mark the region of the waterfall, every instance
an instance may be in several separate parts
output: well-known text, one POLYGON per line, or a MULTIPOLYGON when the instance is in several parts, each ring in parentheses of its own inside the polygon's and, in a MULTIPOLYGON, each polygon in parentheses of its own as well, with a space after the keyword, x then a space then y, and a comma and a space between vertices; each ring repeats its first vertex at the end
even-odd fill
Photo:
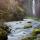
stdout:
POLYGON ((32 1, 32 7, 34 17, 35 15, 35 0, 32 1))

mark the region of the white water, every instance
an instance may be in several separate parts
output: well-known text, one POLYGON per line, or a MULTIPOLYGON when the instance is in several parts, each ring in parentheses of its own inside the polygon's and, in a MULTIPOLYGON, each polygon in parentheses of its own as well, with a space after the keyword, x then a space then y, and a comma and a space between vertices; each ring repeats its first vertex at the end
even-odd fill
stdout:
POLYGON ((36 25, 40 25, 38 23, 40 22, 37 22, 31 19, 24 19, 24 21, 16 21, 4 23, 7 25, 12 27, 10 28, 12 29, 11 33, 8 37, 8 40, 20 40, 25 37, 31 37, 31 33, 33 29, 34 28, 38 26, 36 25), (32 28, 26 29, 23 28, 25 24, 27 24, 28 21, 31 21, 32 23, 32 28))
POLYGON ((33 0, 32 4, 33 6, 32 5, 33 15, 35 15, 35 0, 33 0))

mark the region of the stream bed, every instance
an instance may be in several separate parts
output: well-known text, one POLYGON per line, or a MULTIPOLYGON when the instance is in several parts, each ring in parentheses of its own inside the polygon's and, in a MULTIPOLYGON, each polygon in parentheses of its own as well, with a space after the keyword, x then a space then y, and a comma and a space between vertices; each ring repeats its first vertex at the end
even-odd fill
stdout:
POLYGON ((9 27, 13 30, 11 30, 11 34, 9 35, 8 36, 8 40, 21 40, 22 38, 29 37, 30 36, 31 38, 31 34, 33 30, 33 29, 39 26, 40 26, 40 22, 35 21, 32 19, 24 19, 24 21, 18 21, 6 22, 4 23, 8 26, 11 26, 9 27), (24 29, 24 25, 27 25, 28 22, 31 22, 32 26, 31 28, 24 29))

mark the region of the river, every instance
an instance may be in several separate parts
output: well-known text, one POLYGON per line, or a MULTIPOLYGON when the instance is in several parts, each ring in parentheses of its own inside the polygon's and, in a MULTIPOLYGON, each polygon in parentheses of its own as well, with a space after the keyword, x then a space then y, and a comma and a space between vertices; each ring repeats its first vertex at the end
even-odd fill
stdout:
POLYGON ((40 22, 35 21, 32 19, 24 19, 24 21, 15 21, 9 22, 5 22, 6 25, 10 26, 12 30, 11 29, 11 33, 12 34, 8 35, 8 40, 21 40, 22 38, 31 36, 31 34, 34 28, 38 27, 39 24, 40 26, 40 22), (32 23, 32 28, 25 29, 23 28, 25 24, 28 24, 26 23, 30 21, 31 23, 32 21, 31 25, 32 23))

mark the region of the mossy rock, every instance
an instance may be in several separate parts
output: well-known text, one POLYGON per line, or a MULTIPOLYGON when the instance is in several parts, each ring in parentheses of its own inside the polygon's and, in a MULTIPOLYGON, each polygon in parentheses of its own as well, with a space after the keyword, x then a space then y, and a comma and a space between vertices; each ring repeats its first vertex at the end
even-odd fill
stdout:
POLYGON ((40 29, 34 29, 32 33, 33 36, 37 36, 35 35, 40 34, 40 29))
POLYGON ((7 40, 8 38, 7 37, 10 32, 11 31, 9 27, 5 25, 1 25, 3 26, 0 26, 0 40, 7 40))
POLYGON ((2 25, 1 27, 0 25, 0 28, 4 30, 8 33, 10 33, 11 29, 7 26, 6 25, 2 25))
POLYGON ((7 40, 7 32, 4 30, 0 28, 0 40, 7 40))
POLYGON ((24 25, 24 29, 28 28, 32 28, 32 24, 31 23, 27 23, 24 25))

